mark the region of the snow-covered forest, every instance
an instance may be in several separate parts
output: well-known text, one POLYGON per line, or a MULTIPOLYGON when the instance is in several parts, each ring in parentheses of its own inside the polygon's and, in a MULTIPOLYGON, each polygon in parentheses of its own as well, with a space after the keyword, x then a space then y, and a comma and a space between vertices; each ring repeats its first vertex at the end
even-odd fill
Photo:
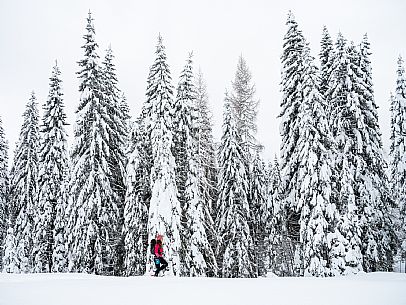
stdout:
POLYGON ((269 163, 262 156, 263 146, 256 138, 259 98, 256 94, 254 77, 243 55, 239 58, 232 84, 224 96, 222 135, 219 144, 214 140, 212 117, 204 74, 193 66, 193 53, 186 58, 180 78, 174 81, 167 60, 164 38, 159 35, 154 50, 155 54, 146 83, 145 101, 137 117, 130 117, 130 109, 117 77, 113 50, 109 47, 103 57, 97 42, 93 17, 90 11, 85 24, 81 58, 78 62, 79 98, 75 122, 70 122, 64 111, 63 77, 57 62, 51 73, 48 98, 42 105, 42 117, 34 91, 28 98, 18 141, 9 171, 8 143, 0 120, 0 268, 7 273, 30 273, 67 272, 123 276, 145 275, 154 268, 148 242, 158 234, 164 235, 164 255, 169 263, 169 275, 188 277, 254 278, 268 275, 328 277, 378 271, 392 271, 397 260, 406 257, 406 76, 402 57, 398 59, 397 79, 391 99, 391 138, 390 155, 385 157, 374 94, 370 46, 367 35, 359 42, 348 41, 341 32, 334 39, 324 27, 317 60, 313 56, 307 41, 292 13, 288 14, 281 58, 280 149, 279 155, 269 163), (73 146, 68 148, 66 127, 69 123, 74 125, 73 146))

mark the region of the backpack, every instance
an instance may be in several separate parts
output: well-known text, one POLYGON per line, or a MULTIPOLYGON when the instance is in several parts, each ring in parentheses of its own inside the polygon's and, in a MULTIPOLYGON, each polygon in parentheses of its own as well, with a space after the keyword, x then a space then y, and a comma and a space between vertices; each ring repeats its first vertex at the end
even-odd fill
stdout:
POLYGON ((153 255, 155 255, 155 251, 156 239, 151 239, 150 244, 150 253, 153 255))

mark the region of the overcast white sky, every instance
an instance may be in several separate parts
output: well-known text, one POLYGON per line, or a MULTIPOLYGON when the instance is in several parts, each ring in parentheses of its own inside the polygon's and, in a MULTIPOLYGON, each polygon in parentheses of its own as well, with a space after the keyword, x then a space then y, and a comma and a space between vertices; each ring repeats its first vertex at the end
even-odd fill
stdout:
POLYGON ((225 89, 231 87, 239 55, 244 56, 250 68, 260 101, 258 120, 258 138, 265 146, 265 157, 270 160, 280 150, 279 123, 276 117, 280 110, 280 58, 288 11, 292 10, 301 29, 309 42, 313 55, 318 57, 323 24, 327 26, 334 40, 340 30, 349 41, 360 42, 364 33, 368 33, 372 51, 373 76, 376 102, 379 106, 379 116, 385 147, 389 146, 389 94, 395 87, 397 60, 399 54, 406 56, 406 1, 400 0, 373 1, 337 0, 275 1, 265 0, 235 1, 207 0, 197 1, 187 0, 167 1, 163 0, 145 1, 117 0, 111 1, 0 0, 0 114, 9 144, 11 160, 22 122, 22 113, 32 90, 36 92, 38 101, 41 106, 48 95, 49 78, 56 58, 61 69, 66 110, 70 126, 68 130, 71 142, 76 108, 79 100, 77 72, 78 68, 77 61, 83 57, 82 49, 87 13, 90 9, 93 15, 100 57, 104 57, 105 50, 111 42, 115 56, 120 88, 125 92, 133 116, 137 116, 145 97, 146 81, 149 69, 153 62, 158 33, 162 33, 175 88, 189 50, 194 52, 195 69, 201 68, 207 83, 211 106, 214 116, 216 140, 220 138, 223 100, 225 89))

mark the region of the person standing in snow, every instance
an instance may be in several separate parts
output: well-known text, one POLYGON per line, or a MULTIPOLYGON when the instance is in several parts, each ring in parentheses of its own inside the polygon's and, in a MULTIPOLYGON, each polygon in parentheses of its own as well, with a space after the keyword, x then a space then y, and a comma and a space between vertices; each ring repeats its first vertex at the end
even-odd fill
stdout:
POLYGON ((159 276, 158 275, 161 270, 165 270, 168 265, 167 261, 163 258, 163 251, 162 240, 160 239, 158 239, 155 246, 154 252, 155 256, 154 260, 156 267, 155 276, 159 276))

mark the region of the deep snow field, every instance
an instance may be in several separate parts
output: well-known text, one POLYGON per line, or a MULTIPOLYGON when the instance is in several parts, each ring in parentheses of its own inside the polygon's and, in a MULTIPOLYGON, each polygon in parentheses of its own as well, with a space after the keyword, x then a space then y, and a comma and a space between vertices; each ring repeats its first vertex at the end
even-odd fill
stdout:
POLYGON ((377 273, 367 274, 363 273, 353 276, 330 278, 283 278, 273 277, 254 279, 228 279, 161 277, 156 278, 151 276, 127 277, 109 277, 81 274, 0 274, 0 305, 89 305, 93 304, 102 305, 147 305, 151 304, 168 305, 172 304, 183 305, 252 305, 272 304, 277 305, 339 305, 406 305, 406 274, 394 273, 377 273))

